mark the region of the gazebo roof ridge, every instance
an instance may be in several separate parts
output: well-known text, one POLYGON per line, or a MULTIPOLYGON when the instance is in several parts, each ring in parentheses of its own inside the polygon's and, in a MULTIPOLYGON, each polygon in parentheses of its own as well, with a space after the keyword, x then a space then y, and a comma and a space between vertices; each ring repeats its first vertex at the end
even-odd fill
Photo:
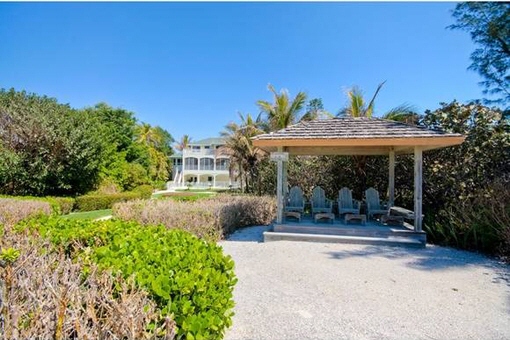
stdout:
POLYGON ((282 129, 253 137, 253 140, 286 139, 315 139, 338 138, 423 138, 443 136, 444 137, 462 137, 462 135, 457 133, 450 133, 437 129, 432 130, 425 127, 379 118, 357 117, 333 117, 335 118, 299 122, 282 129))

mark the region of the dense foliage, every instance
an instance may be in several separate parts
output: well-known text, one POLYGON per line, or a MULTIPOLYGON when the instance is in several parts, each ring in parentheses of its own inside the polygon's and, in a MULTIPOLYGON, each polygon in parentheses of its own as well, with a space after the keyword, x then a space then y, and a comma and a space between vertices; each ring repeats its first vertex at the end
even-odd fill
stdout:
POLYGON ((122 109, 115 109, 103 103, 81 110, 76 110, 67 105, 60 104, 54 99, 24 92, 18 92, 12 89, 8 91, 1 89, 0 94, 0 193, 9 195, 58 196, 84 194, 103 185, 112 185, 116 187, 116 191, 129 190, 144 184, 158 185, 168 179, 172 167, 168 157, 172 152, 171 145, 174 139, 168 132, 159 127, 137 122, 133 113, 122 109))
POLYGON ((508 254, 510 247, 508 236, 510 225, 508 221, 510 214, 509 194, 510 186, 510 123, 501 110, 488 108, 479 104, 462 105, 456 102, 451 102, 434 111, 427 111, 423 119, 423 125, 432 128, 441 128, 447 131, 466 134, 466 141, 458 146, 425 153, 424 162, 424 212, 426 216, 425 225, 432 241, 441 242, 465 248, 482 250, 486 252, 508 254))
POLYGON ((99 179, 103 151, 105 147, 100 134, 96 133, 99 126, 97 120, 72 109, 67 105, 60 104, 54 99, 21 92, 0 90, 0 193, 19 195, 67 195, 77 193, 83 193, 91 189, 99 179))
POLYGON ((485 98, 485 102, 490 103, 497 103, 507 106, 510 102, 510 19, 510 4, 506 2, 467 2, 458 4, 452 14, 458 23, 450 26, 450 28, 464 30, 470 33, 471 37, 477 48, 471 55, 471 59, 472 63, 469 68, 479 73, 484 80, 480 83, 484 88, 484 93, 489 95, 489 98, 485 98))
POLYGON ((134 220, 144 225, 162 224, 171 229, 180 229, 188 231, 201 238, 216 241, 239 228, 254 225, 269 225, 276 215, 276 203, 274 198, 268 197, 218 195, 213 198, 203 198, 198 201, 192 201, 182 202, 171 199, 159 200, 141 200, 115 204, 113 208, 113 215, 128 222, 134 220))
POLYGON ((171 315, 176 324, 176 333, 178 338, 195 339, 221 339, 225 329, 231 325, 233 302, 232 297, 233 287, 237 281, 233 271, 234 264, 231 258, 223 255, 221 247, 211 243, 205 242, 186 232, 179 230, 169 230, 162 226, 142 226, 135 222, 126 222, 115 220, 97 222, 83 221, 72 221, 55 218, 45 218, 27 222, 19 228, 37 229, 43 237, 47 237, 68 256, 75 257, 98 264, 100 268, 120 271, 125 278, 133 277, 137 285, 148 291, 151 300, 155 302, 161 319, 171 315))
POLYGON ((132 278, 124 279, 121 275, 107 271, 98 271, 97 266, 85 258, 68 257, 61 246, 54 247, 37 234, 25 229, 15 232, 15 224, 24 219, 51 214, 50 203, 39 200, 0 199, 0 286, 1 290, 0 317, 0 334, 6 339, 50 338, 57 339, 80 338, 94 338, 109 339, 130 338, 145 339, 152 338, 156 335, 172 339, 174 332, 172 319, 161 315, 158 311, 155 303, 149 299, 147 292, 138 288, 132 278))

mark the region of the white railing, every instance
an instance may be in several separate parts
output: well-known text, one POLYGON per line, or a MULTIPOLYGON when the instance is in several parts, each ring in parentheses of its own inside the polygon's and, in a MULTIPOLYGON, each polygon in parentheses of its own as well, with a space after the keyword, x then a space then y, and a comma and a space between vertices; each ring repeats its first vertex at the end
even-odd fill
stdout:
POLYGON ((187 149, 183 150, 183 156, 186 157, 206 155, 213 155, 215 154, 215 150, 211 149, 204 149, 196 150, 190 149, 187 149))

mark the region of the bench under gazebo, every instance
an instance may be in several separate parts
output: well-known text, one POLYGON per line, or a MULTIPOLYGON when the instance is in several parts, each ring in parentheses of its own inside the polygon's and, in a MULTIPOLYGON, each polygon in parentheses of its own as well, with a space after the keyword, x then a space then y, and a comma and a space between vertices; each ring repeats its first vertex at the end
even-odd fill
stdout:
POLYGON ((301 122, 278 131, 259 135, 253 138, 254 145, 270 153, 273 160, 277 161, 277 217, 272 230, 264 234, 265 241, 278 240, 314 240, 324 242, 341 242, 397 244, 405 243, 425 246, 426 236, 422 229, 422 152, 460 144, 464 141, 465 136, 384 119, 359 117, 361 118, 346 117, 301 122), (289 155, 348 155, 389 156, 388 183, 388 202, 391 207, 394 203, 394 193, 395 155, 414 154, 414 208, 412 212, 397 208, 393 209, 395 213, 402 213, 413 218, 412 225, 387 227, 374 222, 358 227, 337 223, 328 226, 304 222, 294 223, 284 220, 285 194, 287 190, 287 164, 289 155))

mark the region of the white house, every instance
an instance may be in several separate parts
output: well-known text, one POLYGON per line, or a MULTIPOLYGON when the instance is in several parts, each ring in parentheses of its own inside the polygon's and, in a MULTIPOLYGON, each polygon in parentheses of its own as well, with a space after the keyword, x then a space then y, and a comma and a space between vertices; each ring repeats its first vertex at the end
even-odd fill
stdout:
POLYGON ((219 149, 225 142, 223 138, 209 138, 189 143, 188 147, 181 152, 183 153, 177 153, 171 156, 173 163, 172 177, 173 181, 169 183, 171 187, 184 187, 188 186, 210 188, 208 187, 221 188, 237 187, 237 183, 231 178, 229 171, 229 156, 220 154, 219 149))

